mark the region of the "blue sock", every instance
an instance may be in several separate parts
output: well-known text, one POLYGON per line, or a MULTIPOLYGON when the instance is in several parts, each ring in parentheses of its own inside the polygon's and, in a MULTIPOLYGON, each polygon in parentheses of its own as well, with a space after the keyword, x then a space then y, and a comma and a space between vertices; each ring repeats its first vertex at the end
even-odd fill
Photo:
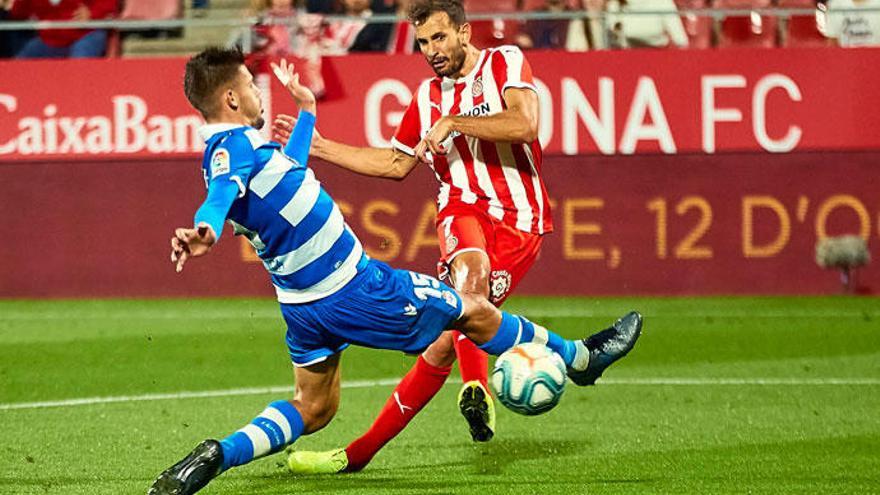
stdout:
POLYGON ((249 424, 224 439, 220 442, 223 453, 223 461, 222 472, 232 467, 242 465, 262 456, 279 451, 289 444, 294 442, 302 433, 304 428, 302 417, 294 406, 288 401, 274 401, 249 424))
POLYGON ((483 350, 490 354, 499 355, 510 348, 521 343, 535 342, 544 344, 561 356, 567 366, 572 366, 575 360, 577 352, 577 347, 574 341, 567 340, 539 325, 535 324, 524 317, 502 311, 502 320, 495 336, 489 341, 479 346, 483 350))

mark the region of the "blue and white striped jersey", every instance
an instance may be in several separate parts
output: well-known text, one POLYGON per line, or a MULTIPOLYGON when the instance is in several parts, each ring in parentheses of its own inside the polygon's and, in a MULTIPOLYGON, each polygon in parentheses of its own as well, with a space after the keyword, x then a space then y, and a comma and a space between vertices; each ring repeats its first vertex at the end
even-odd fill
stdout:
POLYGON ((317 300, 335 293, 366 267, 367 258, 360 242, 345 222, 338 207, 306 165, 315 119, 311 113, 302 112, 287 147, 283 151, 278 143, 265 141, 253 127, 230 124, 212 124, 201 127, 200 132, 207 145, 202 165, 208 191, 206 200, 195 214, 194 223, 205 222, 212 226, 219 239, 225 220, 229 220, 236 233, 247 236, 270 275, 280 303, 302 303, 317 300))

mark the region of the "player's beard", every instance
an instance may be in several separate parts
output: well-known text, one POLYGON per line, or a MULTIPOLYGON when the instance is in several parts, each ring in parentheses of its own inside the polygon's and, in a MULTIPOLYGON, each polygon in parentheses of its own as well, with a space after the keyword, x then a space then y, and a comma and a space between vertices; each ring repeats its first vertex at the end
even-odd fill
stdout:
POLYGON ((262 129, 262 128, 265 124, 265 120, 262 116, 258 116, 254 121, 253 120, 252 127, 258 130, 262 129))
POLYGON ((449 61, 447 64, 446 69, 442 70, 435 70, 435 74, 440 77, 448 77, 459 72, 463 66, 466 56, 466 52, 463 46, 459 45, 457 49, 453 50, 450 56, 449 61))

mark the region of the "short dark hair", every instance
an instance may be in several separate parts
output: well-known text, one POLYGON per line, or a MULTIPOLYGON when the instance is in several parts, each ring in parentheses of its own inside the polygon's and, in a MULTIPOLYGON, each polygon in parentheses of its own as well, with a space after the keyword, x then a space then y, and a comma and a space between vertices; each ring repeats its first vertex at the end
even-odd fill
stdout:
POLYGON ((235 79, 239 72, 239 67, 243 65, 245 61, 244 55, 239 48, 229 48, 209 47, 191 58, 186 65, 184 80, 184 92, 189 101, 203 116, 207 116, 215 111, 212 98, 219 88, 235 79))
POLYGON ((408 7, 407 17, 410 22, 417 26, 422 24, 426 21, 428 17, 437 12, 445 12, 449 17, 454 26, 458 27, 467 22, 463 5, 462 0, 416 0, 408 7))

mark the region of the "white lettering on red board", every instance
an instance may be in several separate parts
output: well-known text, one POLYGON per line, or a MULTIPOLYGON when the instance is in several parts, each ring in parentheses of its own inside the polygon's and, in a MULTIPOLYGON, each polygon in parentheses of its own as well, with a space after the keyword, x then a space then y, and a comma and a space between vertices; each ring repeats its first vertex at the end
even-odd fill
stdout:
MULTIPOLYGON (((23 155, 85 154, 134 153, 168 153, 197 152, 204 148, 196 130, 203 123, 197 115, 171 116, 150 113, 145 99, 135 95, 116 95, 111 98, 112 108, 112 118, 105 115, 64 115, 56 103, 48 103, 42 108, 41 115, 20 116, 13 136, 0 136, 0 155, 18 154, 23 155)), ((18 100, 14 95, 0 94, 0 111, 15 115, 19 109, 18 100)))

